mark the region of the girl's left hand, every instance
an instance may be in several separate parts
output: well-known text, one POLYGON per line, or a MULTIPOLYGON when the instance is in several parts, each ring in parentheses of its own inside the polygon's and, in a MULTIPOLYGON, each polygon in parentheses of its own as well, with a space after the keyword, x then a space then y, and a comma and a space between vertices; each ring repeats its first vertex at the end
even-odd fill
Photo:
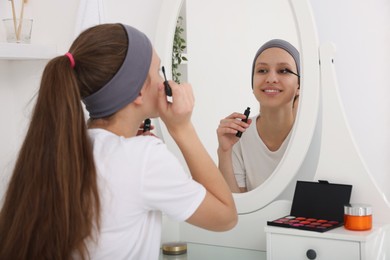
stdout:
POLYGON ((155 136, 156 138, 156 135, 150 131, 153 130, 155 128, 154 125, 150 125, 150 130, 145 132, 144 133, 143 127, 144 129, 144 122, 142 123, 141 124, 138 130, 136 135, 139 136, 139 135, 150 136, 155 136))

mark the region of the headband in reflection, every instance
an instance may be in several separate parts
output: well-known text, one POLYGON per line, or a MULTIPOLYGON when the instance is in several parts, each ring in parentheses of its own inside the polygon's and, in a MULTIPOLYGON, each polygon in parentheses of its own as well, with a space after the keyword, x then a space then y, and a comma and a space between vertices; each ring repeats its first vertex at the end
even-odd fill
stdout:
POLYGON ((295 73, 290 71, 288 72, 294 74, 300 77, 300 56, 298 51, 293 45, 286 41, 281 39, 274 39, 269 41, 262 45, 256 53, 255 57, 254 58, 252 66, 252 75, 251 80, 252 88, 253 90, 253 83, 254 69, 256 60, 261 53, 265 50, 267 49, 277 47, 275 48, 280 48, 288 52, 293 58, 295 62, 297 69, 297 73, 295 73))

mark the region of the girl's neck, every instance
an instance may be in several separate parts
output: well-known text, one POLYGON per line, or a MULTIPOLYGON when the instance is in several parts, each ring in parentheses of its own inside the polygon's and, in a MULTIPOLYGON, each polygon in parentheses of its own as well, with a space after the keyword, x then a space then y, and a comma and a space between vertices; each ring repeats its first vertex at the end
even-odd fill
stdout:
POLYGON ((279 113, 262 113, 256 120, 256 126, 259 137, 263 140, 264 144, 268 147, 269 150, 274 151, 278 150, 286 138, 289 134, 293 126, 294 122, 294 116, 292 112, 288 113, 283 113, 279 111, 279 113))
POLYGON ((134 122, 137 120, 125 119, 121 118, 116 115, 111 117, 103 119, 97 119, 89 120, 88 124, 88 128, 92 129, 93 128, 100 128, 111 132, 119 136, 124 136, 122 137, 129 138, 135 136, 136 136, 138 130, 141 123, 134 122))

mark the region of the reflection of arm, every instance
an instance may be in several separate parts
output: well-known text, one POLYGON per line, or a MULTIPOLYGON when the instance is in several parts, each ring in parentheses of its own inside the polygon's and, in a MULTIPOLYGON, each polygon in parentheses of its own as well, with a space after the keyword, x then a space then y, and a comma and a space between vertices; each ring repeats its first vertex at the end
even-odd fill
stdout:
POLYGON ((238 131, 245 132, 253 120, 249 118, 247 122, 243 121, 243 119, 247 119, 246 115, 238 113, 233 113, 225 118, 221 120, 217 130, 218 141, 219 145, 217 150, 219 161, 219 168, 222 173, 232 192, 236 193, 245 192, 247 188, 240 188, 236 180, 233 169, 232 152, 233 147, 239 139, 236 135, 238 131))
POLYGON ((245 192, 246 188, 240 188, 237 183, 233 170, 232 157, 232 149, 230 149, 226 151, 222 151, 222 149, 218 149, 219 167, 219 168, 222 173, 232 192, 235 193, 245 192))
MULTIPOLYGON (((239 145, 238 143, 233 146, 232 153, 232 167, 235 179, 239 188, 241 192, 246 192, 248 191, 247 184, 247 176, 243 159, 243 155, 242 151, 243 147, 241 141, 239 145)), ((245 139, 245 137, 242 138, 245 139)))

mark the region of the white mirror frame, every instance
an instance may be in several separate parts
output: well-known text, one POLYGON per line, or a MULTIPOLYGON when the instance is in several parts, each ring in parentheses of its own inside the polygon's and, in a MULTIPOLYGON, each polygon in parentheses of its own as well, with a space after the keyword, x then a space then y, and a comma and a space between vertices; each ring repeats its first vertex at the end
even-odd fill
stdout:
MULTIPOLYGON (((276 199, 289 186, 296 176, 300 167, 304 160, 311 144, 317 122, 319 110, 320 88, 320 82, 318 44, 318 40, 315 24, 310 5, 308 0, 289 0, 299 34, 298 38, 301 52, 302 75, 301 84, 300 104, 297 118, 293 130, 291 140, 287 148, 286 153, 273 174, 259 187, 249 192, 241 194, 233 194, 239 214, 247 214, 261 209, 276 199)), ((168 74, 172 72, 171 62, 173 38, 177 19, 183 2, 183 0, 172 0, 170 1, 163 1, 161 8, 154 45, 168 74)), ((176 145, 171 138, 167 138, 167 132, 164 125, 156 122, 156 129, 164 140, 169 148, 178 156, 180 153, 176 145)))

